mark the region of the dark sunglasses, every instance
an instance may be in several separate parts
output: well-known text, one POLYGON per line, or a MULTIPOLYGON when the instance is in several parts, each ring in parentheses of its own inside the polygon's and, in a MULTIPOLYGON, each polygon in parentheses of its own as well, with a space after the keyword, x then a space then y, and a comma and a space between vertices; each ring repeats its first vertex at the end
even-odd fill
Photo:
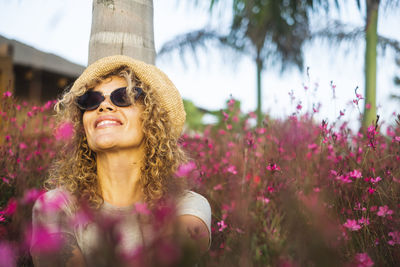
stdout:
MULTIPOLYGON (((100 105, 105 99, 105 96, 101 92, 90 90, 85 93, 77 98, 76 102, 78 107, 83 111, 89 111, 97 109, 100 105)), ((127 94, 126 87, 121 87, 123 88, 118 88, 111 92, 110 97, 111 102, 115 105, 119 107, 126 107, 131 105, 129 97, 127 94)), ((142 89, 138 87, 133 87, 136 92, 134 99, 137 100, 140 96, 144 94, 142 89)))

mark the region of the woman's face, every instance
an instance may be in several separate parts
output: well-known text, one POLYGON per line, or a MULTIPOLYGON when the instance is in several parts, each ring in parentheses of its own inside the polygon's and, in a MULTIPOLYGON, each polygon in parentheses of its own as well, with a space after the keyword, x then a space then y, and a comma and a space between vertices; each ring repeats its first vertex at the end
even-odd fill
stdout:
POLYGON ((111 102, 109 95, 116 89, 128 86, 125 78, 117 76, 111 76, 96 86, 93 90, 98 91, 105 95, 105 99, 96 110, 85 111, 83 115, 83 124, 89 147, 96 152, 101 152, 114 151, 126 149, 137 149, 143 146, 144 135, 142 130, 141 117, 143 110, 142 104, 134 103, 127 107, 118 107, 111 102))

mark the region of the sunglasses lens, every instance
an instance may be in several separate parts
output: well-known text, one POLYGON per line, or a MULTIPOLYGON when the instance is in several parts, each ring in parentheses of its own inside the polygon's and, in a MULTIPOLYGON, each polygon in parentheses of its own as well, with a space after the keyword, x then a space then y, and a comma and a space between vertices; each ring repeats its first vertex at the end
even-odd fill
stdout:
POLYGON ((125 87, 117 89, 111 93, 110 98, 113 103, 117 106, 122 107, 130 106, 131 104, 130 100, 127 94, 126 89, 125 87))
POLYGON ((83 110, 93 110, 97 108, 104 99, 104 96, 99 92, 89 91, 87 92, 78 98, 77 102, 79 107, 83 110))

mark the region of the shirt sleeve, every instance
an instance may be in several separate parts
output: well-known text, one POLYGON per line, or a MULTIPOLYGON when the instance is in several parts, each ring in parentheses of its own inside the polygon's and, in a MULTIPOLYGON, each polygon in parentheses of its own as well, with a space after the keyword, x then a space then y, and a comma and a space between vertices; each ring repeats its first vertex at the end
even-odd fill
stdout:
POLYGON ((70 220, 72 212, 71 211, 70 198, 68 193, 59 189, 54 189, 42 194, 36 201, 33 207, 32 214, 32 233, 30 245, 31 249, 39 241, 45 241, 50 234, 59 233, 65 233, 73 235, 73 228, 71 225, 70 220))
POLYGON ((203 221, 208 228, 210 240, 209 247, 211 243, 211 208, 209 203, 207 199, 201 195, 195 192, 191 191, 187 191, 183 196, 178 202, 177 207, 177 215, 192 215, 197 217, 203 221))

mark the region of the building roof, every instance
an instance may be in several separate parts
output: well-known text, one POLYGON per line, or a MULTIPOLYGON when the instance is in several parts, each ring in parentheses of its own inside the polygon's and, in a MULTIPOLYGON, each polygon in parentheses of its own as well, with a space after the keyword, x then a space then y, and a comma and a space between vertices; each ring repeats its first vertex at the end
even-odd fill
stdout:
POLYGON ((70 76, 77 77, 84 71, 85 67, 71 62, 59 56, 50 53, 46 53, 18 41, 12 39, 8 39, 0 35, 0 45, 6 43, 11 44, 13 48, 13 64, 17 64, 30 67, 41 69, 53 72, 70 76))

